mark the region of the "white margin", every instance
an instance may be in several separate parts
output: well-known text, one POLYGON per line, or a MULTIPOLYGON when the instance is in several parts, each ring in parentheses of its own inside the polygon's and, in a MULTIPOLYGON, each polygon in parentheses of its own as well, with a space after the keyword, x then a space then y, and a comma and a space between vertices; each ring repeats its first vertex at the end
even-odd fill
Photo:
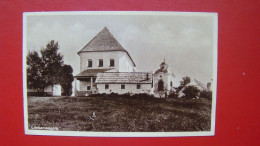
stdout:
POLYGON ((217 47, 218 41, 218 14, 213 12, 182 12, 160 11, 65 11, 61 11, 57 12, 24 12, 23 15, 23 62, 23 94, 24 116, 24 126, 25 134, 30 135, 40 135, 63 136, 77 136, 100 137, 176 137, 197 136, 214 136, 215 134, 216 107, 217 89, 217 62, 218 54, 217 56, 218 51, 217 47), (28 127, 27 89, 26 66, 26 57, 27 51, 26 46, 27 46, 26 42, 27 30, 27 16, 41 16, 43 15, 85 15, 155 15, 160 16, 160 15, 183 16, 209 16, 213 17, 214 28, 213 37, 213 68, 212 99, 211 127, 211 131, 189 132, 95 132, 73 131, 62 131, 40 130, 30 130, 28 127))

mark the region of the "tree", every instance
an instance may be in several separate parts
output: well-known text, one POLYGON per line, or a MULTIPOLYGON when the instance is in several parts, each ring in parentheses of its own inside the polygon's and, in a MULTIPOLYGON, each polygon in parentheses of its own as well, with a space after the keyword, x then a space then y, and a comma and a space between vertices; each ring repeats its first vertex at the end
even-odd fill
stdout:
POLYGON ((190 77, 186 76, 187 77, 183 77, 181 83, 180 81, 181 85, 182 87, 183 85, 183 87, 189 83, 191 82, 191 81, 190 77))
POLYGON ((41 57, 36 51, 29 52, 27 56, 27 75, 28 81, 27 79, 28 88, 31 88, 36 89, 39 91, 44 92, 44 88, 48 85, 60 84, 62 87, 65 95, 71 95, 72 91, 72 86, 73 76, 72 74, 73 70, 71 66, 69 65, 64 65, 63 60, 63 56, 59 53, 58 52, 59 48, 58 43, 53 40, 47 44, 45 48, 40 50, 41 57))
POLYGON ((45 48, 40 51, 41 53, 41 57, 44 64, 44 68, 43 73, 44 80, 46 80, 47 84, 51 85, 60 83, 61 82, 60 79, 61 70, 63 65, 63 57, 59 52, 58 54, 59 45, 58 47, 58 42, 56 42, 53 40, 51 40, 46 46, 46 48, 45 48))
POLYGON ((41 58, 40 58, 38 53, 35 51, 30 51, 27 56, 26 60, 27 66, 27 88, 31 88, 37 90, 39 92, 43 92, 43 90, 46 84, 46 82, 43 78, 44 63, 43 63, 41 58))
POLYGON ((72 74, 73 72, 73 70, 71 66, 69 65, 65 65, 63 66, 62 67, 60 77, 61 77, 60 82, 61 85, 63 90, 62 95, 69 96, 72 94, 72 83, 74 79, 72 74))
POLYGON ((212 98, 212 91, 203 90, 200 94, 200 98, 205 98, 211 100, 212 98))
POLYGON ((194 86, 189 86, 185 87, 185 89, 183 90, 183 94, 184 93, 186 98, 196 98, 198 95, 200 90, 196 87, 194 86))
POLYGON ((185 86, 191 82, 191 81, 190 77, 186 76, 182 78, 182 81, 180 81, 180 86, 176 88, 175 88, 177 93, 185 86))

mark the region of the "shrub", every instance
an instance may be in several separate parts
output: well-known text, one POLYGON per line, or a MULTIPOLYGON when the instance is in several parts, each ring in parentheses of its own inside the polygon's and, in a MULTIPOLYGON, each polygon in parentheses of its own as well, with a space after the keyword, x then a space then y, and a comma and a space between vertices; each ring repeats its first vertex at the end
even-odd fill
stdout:
POLYGON ((177 98, 178 97, 178 93, 174 91, 170 91, 169 95, 167 96, 170 98, 177 98))
POLYGON ((52 93, 48 92, 27 92, 27 96, 36 96, 43 97, 52 96, 52 93))
POLYGON ((205 98, 211 100, 212 98, 212 91, 203 90, 200 94, 200 98, 205 98))
POLYGON ((184 93, 186 98, 196 98, 197 97, 199 93, 199 89, 197 87, 193 86, 188 86, 183 90, 183 94, 184 93))

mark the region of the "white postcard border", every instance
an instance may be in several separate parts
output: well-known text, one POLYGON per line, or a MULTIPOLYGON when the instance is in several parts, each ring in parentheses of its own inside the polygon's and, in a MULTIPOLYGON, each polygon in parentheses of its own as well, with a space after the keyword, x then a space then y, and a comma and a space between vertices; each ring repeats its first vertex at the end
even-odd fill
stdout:
POLYGON ((23 15, 23 61, 22 59, 23 65, 23 94, 24 116, 24 124, 25 134, 32 135, 41 135, 64 136, 77 136, 100 137, 176 137, 197 136, 214 136, 215 134, 216 107, 217 89, 217 58, 218 49, 217 51, 218 37, 218 14, 211 12, 187 12, 153 11, 67 11, 65 12, 61 11, 59 12, 24 12, 23 15), (213 69, 212 98, 212 102, 211 125, 211 131, 179 132, 95 132, 73 131, 63 131, 41 130, 32 130, 28 128, 28 117, 27 92, 26 61, 26 57, 27 51, 26 46, 27 46, 26 42, 27 30, 27 16, 39 16, 41 15, 99 15, 158 15, 187 16, 209 16, 214 18, 213 49, 213 69))

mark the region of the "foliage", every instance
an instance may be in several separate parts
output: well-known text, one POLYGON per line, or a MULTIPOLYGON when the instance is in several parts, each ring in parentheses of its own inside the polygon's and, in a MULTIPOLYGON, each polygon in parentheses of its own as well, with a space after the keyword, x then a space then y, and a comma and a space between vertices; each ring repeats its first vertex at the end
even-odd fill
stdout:
POLYGON ((201 99, 202 98, 205 98, 211 100, 212 98, 212 91, 203 90, 200 94, 201 99))
POLYGON ((61 71, 63 64, 63 57, 59 52, 58 54, 59 45, 58 47, 58 42, 56 42, 53 40, 46 45, 46 48, 45 48, 40 51, 41 53, 43 64, 44 62, 43 78, 47 83, 51 85, 60 83, 61 77, 60 78, 61 71))
POLYGON ((64 65, 63 61, 63 57, 59 52, 58 54, 59 47, 58 43, 53 40, 51 40, 46 46, 46 47, 40 50, 40 55, 42 56, 39 56, 38 52, 34 51, 28 53, 27 58, 27 82, 28 88, 36 89, 40 92, 44 92, 44 88, 48 85, 60 84, 62 86, 63 90, 63 95, 71 95, 72 91, 72 86, 73 76, 72 74, 73 70, 71 66, 69 65, 64 65))
POLYGON ((191 81, 190 77, 186 76, 182 78, 182 81, 180 81, 180 86, 176 88, 175 88, 177 93, 185 86, 191 82, 191 81))
POLYGON ((196 98, 197 97, 199 93, 199 89, 197 87, 193 86, 189 86, 185 87, 185 89, 183 90, 183 94, 184 93, 186 98, 196 98))
POLYGON ((183 86, 184 86, 191 82, 191 81, 190 77, 187 76, 182 78, 183 80, 180 82, 182 87, 183 86))
POLYGON ((64 65, 63 67, 62 65, 60 77, 63 77, 60 79, 60 83, 61 85, 63 90, 62 95, 66 96, 70 96, 72 93, 72 83, 74 79, 73 78, 73 74, 72 76, 73 71, 72 67, 69 65, 64 65))
POLYGON ((43 89, 45 88, 46 82, 47 81, 43 80, 43 76, 44 64, 39 56, 39 54, 35 51, 30 51, 27 56, 27 61, 26 59, 27 67, 27 84, 28 88, 32 88, 37 90, 38 92, 43 89))
POLYGON ((178 93, 175 91, 170 91, 169 96, 167 97, 172 98, 177 98, 178 97, 178 93))

